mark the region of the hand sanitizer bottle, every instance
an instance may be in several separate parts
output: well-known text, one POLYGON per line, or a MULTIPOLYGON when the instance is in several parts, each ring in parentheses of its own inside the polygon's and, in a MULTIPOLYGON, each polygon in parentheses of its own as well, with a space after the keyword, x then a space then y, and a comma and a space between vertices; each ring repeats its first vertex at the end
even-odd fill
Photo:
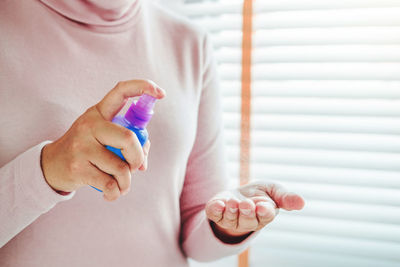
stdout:
MULTIPOLYGON (((153 108, 155 104, 156 98, 146 94, 143 94, 136 103, 132 103, 132 104, 124 116, 117 116, 113 118, 112 122, 120 125, 134 132, 136 135, 142 147, 145 144, 148 138, 148 133, 146 127, 151 118, 153 114, 153 108)), ((109 146, 106 146, 106 148, 114 153, 118 156, 125 161, 120 149, 109 146)), ((99 191, 102 192, 100 189, 90 186, 99 191)))
MULTIPOLYGON (((137 102, 132 104, 124 116, 116 116, 112 121, 112 122, 120 125, 134 132, 136 135, 142 147, 148 139, 148 133, 146 127, 151 118, 153 114, 153 108, 155 104, 156 98, 146 94, 143 94, 137 102)), ((121 150, 110 146, 106 146, 107 150, 108 149, 117 155, 122 159, 125 160, 121 152, 121 150)))

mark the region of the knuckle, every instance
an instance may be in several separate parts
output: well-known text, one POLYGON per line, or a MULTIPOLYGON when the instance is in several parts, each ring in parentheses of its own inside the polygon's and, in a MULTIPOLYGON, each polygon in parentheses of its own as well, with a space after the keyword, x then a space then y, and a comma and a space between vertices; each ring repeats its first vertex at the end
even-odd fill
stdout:
POLYGON ((118 90, 124 87, 124 86, 126 82, 124 81, 121 81, 117 82, 117 83, 115 87, 117 90, 118 90))
POLYGON ((88 118, 85 116, 84 116, 80 118, 76 126, 76 130, 80 132, 84 132, 89 130, 94 127, 93 122, 93 121, 88 118))
POLYGON ((116 169, 118 173, 118 174, 122 175, 126 175, 129 171, 129 166, 124 162, 120 162, 116 164, 116 169))
POLYGON ((128 144, 126 145, 130 147, 131 147, 135 144, 136 140, 135 139, 137 138, 134 132, 131 131, 127 129, 124 129, 123 135, 124 143, 128 144))
POLYGON ((75 139, 71 142, 70 147, 72 151, 81 151, 83 149, 83 145, 81 141, 77 139, 75 139))
POLYGON ((144 161, 144 157, 143 153, 142 153, 138 151, 135 154, 135 156, 131 165, 132 165, 133 169, 137 169, 142 165, 144 161))
POLYGON ((155 82, 149 79, 145 79, 144 81, 147 85, 150 90, 156 87, 155 82))
POLYGON ((85 141, 78 138, 75 138, 70 142, 69 147, 69 151, 74 158, 72 159, 77 160, 77 155, 86 155, 89 153, 90 149, 85 142, 85 141))
POLYGON ((116 181, 117 180, 111 179, 112 180, 108 181, 105 187, 106 190, 104 190, 108 193, 110 193, 117 189, 118 185, 116 181))
POLYGON ((84 114, 89 114, 95 112, 97 112, 96 106, 92 106, 90 107, 86 110, 84 114))

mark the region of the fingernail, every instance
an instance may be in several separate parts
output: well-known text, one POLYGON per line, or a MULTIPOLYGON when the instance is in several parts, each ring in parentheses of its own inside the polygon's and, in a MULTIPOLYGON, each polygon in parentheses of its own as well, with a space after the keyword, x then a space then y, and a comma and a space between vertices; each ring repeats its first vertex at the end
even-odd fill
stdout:
POLYGON ((156 88, 158 95, 164 95, 165 94, 165 90, 161 89, 163 88, 158 87, 156 88))
POLYGON ((236 213, 238 209, 239 208, 229 208, 229 211, 232 213, 236 213))
POLYGON ((251 209, 241 209, 241 211, 240 209, 241 213, 245 215, 249 215, 251 213, 251 209))

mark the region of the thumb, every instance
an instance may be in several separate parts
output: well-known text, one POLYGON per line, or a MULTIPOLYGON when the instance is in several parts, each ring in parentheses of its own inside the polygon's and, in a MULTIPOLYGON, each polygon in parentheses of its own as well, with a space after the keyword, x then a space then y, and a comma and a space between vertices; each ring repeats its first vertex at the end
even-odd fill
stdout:
POLYGON ((300 210, 304 207, 305 203, 304 199, 299 195, 295 193, 287 191, 283 186, 273 183, 269 183, 271 184, 266 184, 258 185, 262 191, 269 195, 270 198, 277 204, 278 208, 282 208, 286 210, 300 210))
POLYGON ((131 80, 127 81, 120 81, 98 104, 94 105, 104 118, 106 120, 111 121, 114 116, 120 111, 125 104, 128 98, 142 95, 143 94, 147 94, 156 98, 160 99, 165 96, 165 91, 153 82, 149 80, 131 80))

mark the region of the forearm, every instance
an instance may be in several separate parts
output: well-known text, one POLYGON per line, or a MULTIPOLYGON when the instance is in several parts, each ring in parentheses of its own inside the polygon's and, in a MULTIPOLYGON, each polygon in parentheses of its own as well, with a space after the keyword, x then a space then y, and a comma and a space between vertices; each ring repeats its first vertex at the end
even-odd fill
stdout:
POLYGON ((68 199, 73 195, 65 197, 54 192, 47 184, 43 176, 40 166, 40 157, 41 149, 46 143, 44 142, 36 146, 21 154, 11 162, 0 168, 0 248, 12 238, 34 221, 42 214, 49 211, 57 202, 68 199))

